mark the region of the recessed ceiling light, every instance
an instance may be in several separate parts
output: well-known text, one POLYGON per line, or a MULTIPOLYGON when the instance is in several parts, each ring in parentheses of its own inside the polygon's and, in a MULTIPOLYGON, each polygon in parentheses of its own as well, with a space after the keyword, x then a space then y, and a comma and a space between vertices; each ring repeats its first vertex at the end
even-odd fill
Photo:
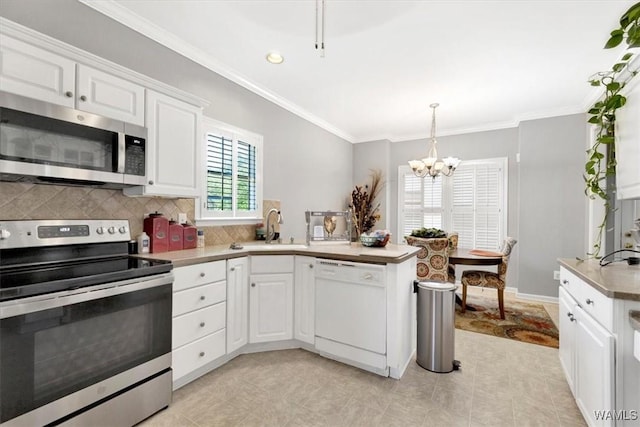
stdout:
POLYGON ((276 52, 269 52, 266 56, 266 60, 271 63, 274 64, 281 64, 284 60, 284 58, 280 53, 276 52))

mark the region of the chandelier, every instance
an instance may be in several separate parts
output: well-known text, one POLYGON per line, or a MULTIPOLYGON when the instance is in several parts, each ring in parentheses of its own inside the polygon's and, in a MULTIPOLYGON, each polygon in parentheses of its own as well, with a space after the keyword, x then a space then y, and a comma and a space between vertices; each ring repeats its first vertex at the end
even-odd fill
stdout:
POLYGON ((428 176, 430 176, 435 179, 438 175, 451 176, 459 164, 461 160, 455 157, 447 157, 443 159, 438 159, 437 148, 437 141, 435 136, 436 130, 436 125, 435 110, 439 105, 438 103, 434 103, 429 106, 433 109, 432 116, 432 120, 430 142, 429 150, 427 156, 421 160, 411 160, 408 162, 413 171, 416 176, 422 178, 428 176))

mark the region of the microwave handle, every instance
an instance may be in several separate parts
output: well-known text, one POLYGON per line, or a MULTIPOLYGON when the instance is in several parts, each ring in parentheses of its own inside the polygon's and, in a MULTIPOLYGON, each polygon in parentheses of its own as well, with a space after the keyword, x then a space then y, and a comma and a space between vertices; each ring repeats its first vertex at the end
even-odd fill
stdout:
POLYGON ((118 132, 118 141, 117 172, 120 173, 125 173, 125 164, 126 142, 125 133, 121 132, 118 132))

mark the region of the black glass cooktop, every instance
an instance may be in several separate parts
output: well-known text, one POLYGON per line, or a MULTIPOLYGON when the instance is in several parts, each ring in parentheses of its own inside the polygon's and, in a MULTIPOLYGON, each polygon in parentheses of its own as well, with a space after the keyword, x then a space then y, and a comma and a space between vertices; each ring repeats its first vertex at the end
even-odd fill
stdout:
POLYGON ((126 255, 109 257, 53 262, 42 262, 37 264, 9 266, 3 267, 0 272, 0 301, 4 301, 32 296, 102 284, 169 272, 172 268, 172 264, 168 261, 143 259, 126 255))

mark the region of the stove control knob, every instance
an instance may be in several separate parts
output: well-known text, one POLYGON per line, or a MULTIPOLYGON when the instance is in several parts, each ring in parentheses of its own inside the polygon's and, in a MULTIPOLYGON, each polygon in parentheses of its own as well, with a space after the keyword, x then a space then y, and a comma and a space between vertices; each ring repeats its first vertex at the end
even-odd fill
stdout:
POLYGON ((119 229, 119 233, 121 234, 125 234, 127 231, 127 230, 126 226, 121 226, 119 229))
POLYGON ((11 235, 10 231, 5 229, 0 229, 0 240, 8 239, 11 235))
POLYGON ((115 234, 116 230, 115 227, 112 226, 108 228, 108 233, 111 234, 115 234))
POLYGON ((99 227, 96 229, 96 233, 100 235, 104 234, 104 229, 103 227, 99 227))

